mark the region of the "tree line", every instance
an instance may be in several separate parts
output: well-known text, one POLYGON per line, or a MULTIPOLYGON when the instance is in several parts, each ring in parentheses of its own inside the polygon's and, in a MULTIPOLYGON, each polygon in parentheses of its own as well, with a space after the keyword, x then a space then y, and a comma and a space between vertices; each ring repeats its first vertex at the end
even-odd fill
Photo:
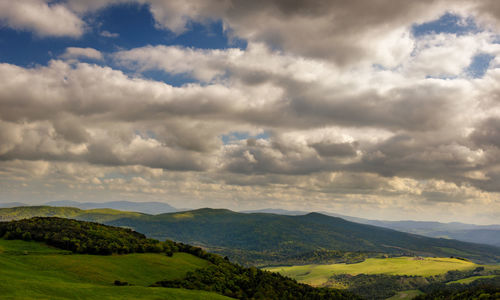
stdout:
POLYGON ((0 237, 7 239, 20 239, 28 241, 32 240, 42 242, 58 248, 71 251, 75 253, 104 255, 119 254, 153 252, 158 253, 163 252, 172 253, 173 244, 166 242, 160 242, 156 240, 147 238, 142 234, 126 228, 112 227, 97 223, 80 221, 62 218, 52 217, 34 217, 34 218, 8 222, 0 222, 0 237))

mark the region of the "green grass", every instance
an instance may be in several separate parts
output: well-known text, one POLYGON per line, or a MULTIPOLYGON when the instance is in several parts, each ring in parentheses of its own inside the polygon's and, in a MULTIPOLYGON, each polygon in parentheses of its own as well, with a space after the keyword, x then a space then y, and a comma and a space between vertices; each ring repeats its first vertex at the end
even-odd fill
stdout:
POLYGON ((34 242, 27 242, 20 240, 6 240, 0 238, 0 254, 24 255, 27 254, 71 254, 71 252, 66 250, 57 249, 57 248, 50 247, 42 243, 34 242))
POLYGON ((458 280, 449 282, 446 284, 457 284, 455 283, 462 284, 468 284, 478 279, 489 278, 493 278, 499 275, 486 275, 484 276, 474 276, 458 280))
POLYGON ((415 298, 415 297, 423 294, 424 293, 418 290, 407 290, 405 291, 401 291, 392 297, 391 297, 386 300, 398 300, 407 299, 411 299, 415 298))
POLYGON ((472 269, 479 266, 471 262, 452 258, 426 258, 417 260, 412 257, 398 257, 385 259, 373 258, 367 259, 361 263, 353 264, 306 265, 300 266, 280 267, 266 268, 268 271, 277 272, 295 279, 301 282, 317 286, 324 284, 332 275, 339 274, 352 274, 350 275, 364 274, 410 275, 427 276, 442 274, 450 270, 463 270, 472 269))
POLYGON ((167 299, 228 299, 212 293, 179 289, 152 288, 147 286, 161 280, 169 280, 184 277, 187 272, 207 266, 209 262, 189 254, 183 253, 176 253, 171 257, 161 254, 137 254, 104 256, 71 254, 66 251, 56 249, 37 242, 11 241, 0 239, 0 290, 2 299, 167 299), (134 285, 121 287, 112 285, 115 280, 124 281, 134 285))

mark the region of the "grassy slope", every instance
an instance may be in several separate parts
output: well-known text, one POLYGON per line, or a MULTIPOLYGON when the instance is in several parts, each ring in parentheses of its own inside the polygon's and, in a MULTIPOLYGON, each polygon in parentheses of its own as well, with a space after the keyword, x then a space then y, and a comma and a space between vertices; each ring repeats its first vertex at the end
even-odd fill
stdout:
POLYGON ((348 274, 355 275, 363 273, 370 274, 407 275, 431 276, 445 273, 450 270, 464 270, 476 268, 476 264, 466 261, 448 258, 426 258, 422 260, 415 260, 409 257, 396 257, 398 258, 378 259, 368 259, 361 263, 353 264, 308 265, 300 266, 280 267, 268 268, 267 270, 280 273, 295 279, 301 282, 318 286, 326 282, 332 275, 339 274, 348 274))
POLYGON ((70 254, 66 251, 52 248, 38 242, 13 241, 0 239, 0 289, 2 293, 2 299, 24 299, 28 298, 45 299, 150 299, 228 299, 216 294, 199 291, 191 291, 179 289, 151 288, 147 286, 159 280, 181 278, 189 271, 206 266, 208 262, 189 254, 177 253, 171 258, 161 254, 135 254, 108 256, 82 255, 70 254), (119 287, 112 285, 115 280, 126 281, 135 286, 119 287))

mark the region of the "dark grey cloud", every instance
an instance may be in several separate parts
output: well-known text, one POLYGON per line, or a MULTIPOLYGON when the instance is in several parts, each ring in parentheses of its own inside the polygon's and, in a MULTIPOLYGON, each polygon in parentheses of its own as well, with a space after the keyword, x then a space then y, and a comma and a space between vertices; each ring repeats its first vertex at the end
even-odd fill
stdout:
POLYGON ((474 130, 470 137, 475 145, 481 148, 486 148, 493 147, 500 148, 500 118, 496 117, 492 117, 480 122, 474 130))
POLYGON ((358 143, 335 143, 322 142, 318 143, 314 143, 309 145, 317 151, 319 155, 329 157, 351 157, 356 155, 356 148, 358 143))

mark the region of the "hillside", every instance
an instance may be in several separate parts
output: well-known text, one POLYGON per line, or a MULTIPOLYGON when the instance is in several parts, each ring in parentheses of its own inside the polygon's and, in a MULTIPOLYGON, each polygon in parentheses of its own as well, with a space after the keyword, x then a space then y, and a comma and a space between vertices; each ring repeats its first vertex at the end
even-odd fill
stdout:
MULTIPOLYGON (((500 247, 500 225, 479 225, 460 223, 456 222, 448 223, 421 221, 395 221, 373 220, 321 211, 319 213, 330 216, 337 217, 353 222, 387 228, 399 231, 421 235, 429 237, 453 239, 467 242, 485 244, 500 247)), ((305 215, 309 212, 301 211, 292 211, 281 209, 262 209, 250 211, 240 211, 244 213, 270 213, 284 215, 305 215)))
POLYGON ((133 212, 128 212, 110 209, 93 209, 85 210, 73 207, 63 207, 41 206, 21 206, 23 207, 1 208, 0 211, 0 221, 8 221, 29 218, 37 216, 42 217, 54 217, 69 218, 79 220, 90 221, 104 223, 116 219, 131 217, 141 216, 141 213, 133 212))
POLYGON ((81 221, 52 217, 36 217, 34 218, 0 223, 0 273, 2 296, 11 299, 24 299, 28 298, 47 299, 224 299, 220 295, 241 299, 278 299, 287 298, 312 299, 358 299, 352 294, 333 289, 321 289, 313 288, 277 274, 251 268, 246 268, 236 265, 217 255, 208 253, 199 248, 170 241, 160 242, 128 229, 81 221), (89 245, 105 249, 110 251, 99 251, 89 245), (56 248, 48 247, 48 243, 56 248), (124 252, 124 247, 129 250, 124 252))
POLYGON ((54 201, 48 202, 44 205, 50 206, 63 207, 74 207, 82 209, 103 209, 105 208, 123 211, 137 212, 141 213, 150 214, 159 214, 164 213, 175 212, 178 210, 166 203, 158 202, 142 202, 120 201, 112 201, 100 203, 94 202, 81 202, 64 200, 62 201, 54 201))
POLYGON ((42 243, 0 239, 0 289, 2 293, 2 298, 9 299, 162 299, 230 299, 214 293, 181 289, 152 288, 148 286, 161 278, 182 278, 188 272, 207 266, 207 262, 192 255, 183 253, 177 253, 170 257, 160 254, 134 254, 115 256, 95 256, 78 254, 70 255, 65 251, 50 247, 42 243), (127 282, 132 286, 116 286, 112 284, 116 280, 127 282))
POLYGON ((393 254, 413 254, 433 256, 462 256, 476 261, 487 262, 500 262, 500 248, 451 240, 429 238, 378 227, 351 222, 338 218, 315 213, 305 215, 291 216, 258 213, 252 214, 237 213, 227 210, 201 209, 187 212, 117 219, 108 223, 113 225, 131 227, 148 235, 160 239, 169 238, 179 241, 203 246, 234 258, 238 257, 237 249, 275 256, 284 258, 319 249, 332 249, 344 251, 356 251, 377 252, 393 254))
POLYGON ((219 209, 203 209, 184 212, 153 215, 113 212, 109 214, 98 211, 86 211, 68 208, 30 207, 0 209, 0 218, 15 218, 49 214, 65 214, 76 219, 98 221, 110 225, 127 227, 143 233, 150 237, 162 240, 167 239, 198 245, 242 263, 257 265, 282 264, 287 262, 292 258, 317 250, 338 250, 348 252, 365 252, 369 258, 375 253, 385 253, 394 255, 459 256, 483 263, 496 263, 500 261, 500 248, 445 239, 434 239, 384 228, 351 222, 317 213, 295 216, 258 213, 245 214, 219 209))

